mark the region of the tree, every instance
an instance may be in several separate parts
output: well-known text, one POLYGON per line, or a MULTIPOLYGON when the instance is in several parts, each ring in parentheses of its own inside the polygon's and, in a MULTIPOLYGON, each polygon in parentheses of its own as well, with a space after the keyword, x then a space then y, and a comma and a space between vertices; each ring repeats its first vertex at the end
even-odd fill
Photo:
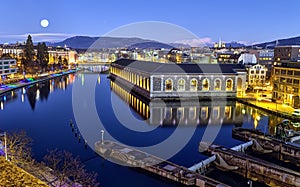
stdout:
POLYGON ((38 43, 37 48, 37 59, 39 64, 43 71, 47 68, 49 61, 49 56, 48 49, 44 41, 41 45, 41 43, 38 43))
POLYGON ((80 161, 79 157, 73 157, 71 153, 65 151, 51 150, 44 158, 44 165, 52 169, 53 175, 57 177, 55 181, 55 185, 58 186, 72 186, 76 184, 79 184, 83 186, 98 186, 97 179, 96 181, 97 174, 93 172, 89 173, 85 168, 84 164, 80 161))
POLYGON ((67 58, 64 58, 62 63, 63 65, 63 67, 67 67, 68 66, 68 62, 67 58))
POLYGON ((60 55, 58 58, 58 68, 59 70, 62 64, 62 57, 60 55))
POLYGON ((35 54, 34 50, 34 46, 32 40, 31 35, 28 35, 28 37, 26 41, 26 45, 24 51, 24 65, 26 68, 32 66, 32 65, 34 58, 35 54))
POLYGON ((32 142, 32 139, 28 137, 26 131, 22 130, 21 131, 11 132, 13 133, 8 133, 7 138, 7 145, 8 159, 13 163, 23 168, 27 167, 28 165, 32 165, 33 161, 34 162, 32 158, 31 148, 30 146, 32 142))

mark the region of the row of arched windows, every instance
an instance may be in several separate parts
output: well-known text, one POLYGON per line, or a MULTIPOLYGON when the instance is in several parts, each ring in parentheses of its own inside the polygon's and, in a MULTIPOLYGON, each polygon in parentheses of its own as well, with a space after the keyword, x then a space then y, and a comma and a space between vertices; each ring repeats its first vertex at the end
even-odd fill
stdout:
MULTIPOLYGON (((190 80, 189 89, 186 89, 186 81, 182 78, 177 81, 177 91, 186 91, 188 90, 193 91, 197 91, 198 89, 198 84, 199 84, 197 79, 192 79, 190 80)), ((173 81, 171 78, 169 78, 165 80, 165 91, 172 91, 174 90, 174 86, 173 81)), ((219 79, 215 79, 213 83, 213 90, 218 91, 222 90, 222 81, 219 79)), ((206 78, 202 80, 202 90, 205 91, 209 91, 210 89, 211 88, 209 79, 206 78)), ((233 89, 233 80, 231 79, 227 79, 226 82, 226 91, 232 91, 233 89)))

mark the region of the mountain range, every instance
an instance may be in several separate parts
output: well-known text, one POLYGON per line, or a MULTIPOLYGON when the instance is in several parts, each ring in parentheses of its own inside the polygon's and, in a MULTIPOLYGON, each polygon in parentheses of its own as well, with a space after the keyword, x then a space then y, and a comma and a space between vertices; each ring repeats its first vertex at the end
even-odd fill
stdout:
POLYGON ((300 36, 296 36, 298 37, 294 37, 283 39, 273 40, 275 41, 261 43, 248 46, 248 47, 255 48, 269 48, 271 49, 275 47, 275 46, 279 46, 294 45, 300 45, 300 36))
MULTIPOLYGON (((48 43, 48 45, 53 46, 65 46, 70 47, 76 49, 88 49, 115 48, 140 48, 145 49, 143 48, 159 49, 163 48, 167 49, 176 48, 187 48, 192 47, 188 44, 176 43, 172 43, 168 44, 159 42, 154 40, 150 40, 138 38, 132 38, 110 37, 99 37, 79 36, 75 36, 66 39, 60 42, 54 43, 48 43)), ((226 47, 236 47, 259 48, 273 48, 277 45, 300 45, 300 37, 291 37, 293 38, 282 39, 247 46, 238 42, 234 42, 226 43, 226 47)), ((210 48, 213 44, 208 45, 210 48)))

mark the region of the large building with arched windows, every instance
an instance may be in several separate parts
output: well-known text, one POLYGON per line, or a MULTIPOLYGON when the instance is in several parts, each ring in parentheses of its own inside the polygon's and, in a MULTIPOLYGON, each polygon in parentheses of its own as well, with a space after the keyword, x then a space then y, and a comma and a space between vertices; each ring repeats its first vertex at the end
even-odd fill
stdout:
POLYGON ((111 63, 111 73, 110 77, 115 81, 120 83, 130 88, 130 90, 138 93, 149 99, 158 98, 169 99, 197 97, 209 99, 216 98, 235 98, 239 96, 242 97, 245 91, 246 79, 247 74, 243 65, 239 64, 191 64, 187 63, 183 64, 163 63, 140 61, 125 59, 121 59, 111 63))

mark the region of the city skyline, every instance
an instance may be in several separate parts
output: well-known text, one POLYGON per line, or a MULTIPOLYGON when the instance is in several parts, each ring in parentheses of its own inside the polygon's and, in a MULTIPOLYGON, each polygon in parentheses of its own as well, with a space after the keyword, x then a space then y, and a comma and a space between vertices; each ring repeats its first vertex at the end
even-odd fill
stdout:
MULTIPOLYGON (((292 0, 285 2, 257 1, 257 0, 240 2, 232 1, 187 1, 183 4, 172 1, 162 1, 164 2, 152 1, 150 3, 133 0, 124 2, 116 1, 99 1, 91 0, 85 3, 75 3, 56 1, 37 1, 33 0, 25 1, 18 1, 15 0, 2 3, 6 8, 1 12, 5 15, 10 15, 1 21, 4 26, 0 32, 0 43, 13 43, 17 41, 24 41, 29 33, 35 41, 60 41, 75 35, 102 36, 116 29, 125 25, 152 21, 173 24, 188 30, 197 36, 197 40, 208 43, 216 42, 220 38, 226 42, 235 41, 249 44, 297 36, 300 30, 300 26, 291 23, 297 22, 297 8, 300 2, 292 0), (44 19, 49 20, 49 26, 43 28, 39 23, 44 19), (13 14, 10 10, 14 10, 13 14)), ((178 41, 178 39, 169 35, 169 41, 172 42, 178 41)), ((155 32, 151 27, 147 32, 155 32)), ((181 38, 181 40, 188 40, 192 38, 181 38)), ((148 36, 139 35, 142 39, 148 36)))

